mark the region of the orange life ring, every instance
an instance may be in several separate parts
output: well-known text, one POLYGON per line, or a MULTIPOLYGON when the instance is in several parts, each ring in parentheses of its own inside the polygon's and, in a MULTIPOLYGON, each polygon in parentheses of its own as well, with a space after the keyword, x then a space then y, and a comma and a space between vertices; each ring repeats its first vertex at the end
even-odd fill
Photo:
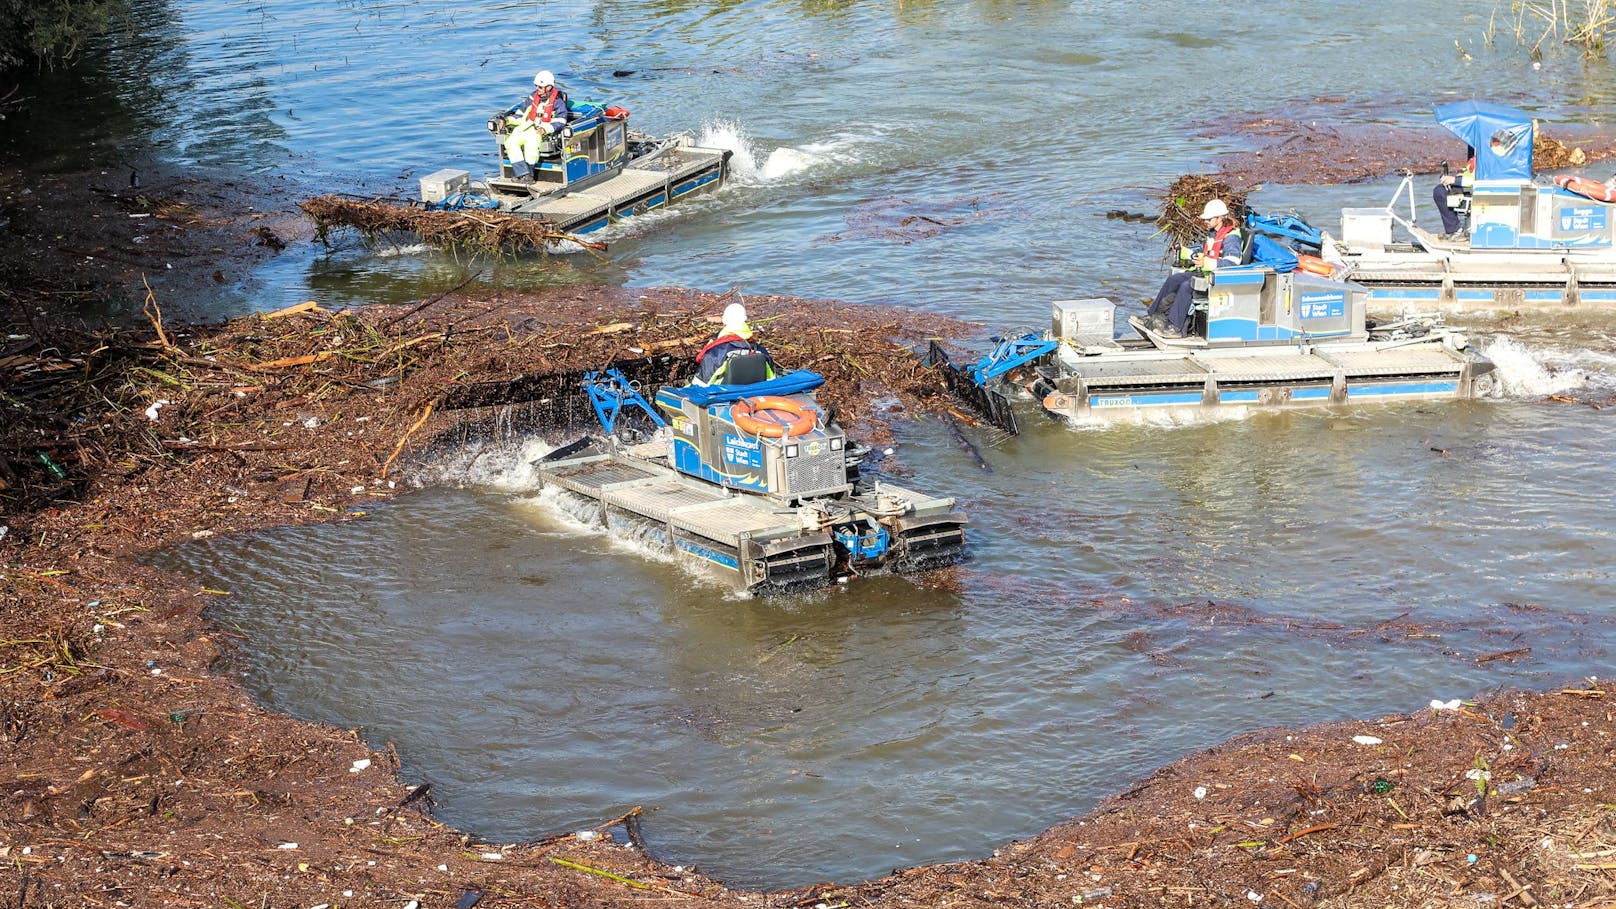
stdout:
POLYGON ((742 399, 732 405, 730 415, 738 428, 753 435, 774 438, 786 438, 800 436, 813 430, 817 424, 816 414, 796 400, 781 396, 763 395, 742 399), (777 416, 763 417, 764 413, 790 415, 790 420, 784 420, 777 416))
POLYGON ((1610 187, 1600 182, 1577 176, 1563 175, 1555 178, 1556 185, 1575 193, 1594 200, 1605 202, 1616 202, 1616 188, 1610 187))
POLYGON ((1322 258, 1309 255, 1298 255, 1298 268, 1306 272, 1323 276, 1333 275, 1334 269, 1332 265, 1322 258))

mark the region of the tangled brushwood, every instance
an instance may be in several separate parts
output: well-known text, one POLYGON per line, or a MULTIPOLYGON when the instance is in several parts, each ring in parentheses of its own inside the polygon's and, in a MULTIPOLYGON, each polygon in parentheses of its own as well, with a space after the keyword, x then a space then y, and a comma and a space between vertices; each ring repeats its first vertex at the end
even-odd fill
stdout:
POLYGON ((559 230, 552 221, 524 217, 494 210, 435 210, 383 200, 354 198, 340 195, 324 195, 305 200, 298 205, 315 223, 318 240, 328 242, 332 229, 354 229, 369 243, 390 235, 411 234, 425 243, 441 249, 473 255, 484 254, 500 255, 547 250, 552 243, 571 241, 592 249, 604 248, 602 244, 590 243, 559 230))
POLYGON ((1235 189, 1228 183, 1214 176, 1192 174, 1182 176, 1173 182, 1162 197, 1162 212, 1156 223, 1169 240, 1169 249, 1181 246, 1193 246, 1200 243, 1206 230, 1199 216, 1205 204, 1215 198, 1224 200, 1233 215, 1242 219, 1246 211, 1246 193, 1235 189))

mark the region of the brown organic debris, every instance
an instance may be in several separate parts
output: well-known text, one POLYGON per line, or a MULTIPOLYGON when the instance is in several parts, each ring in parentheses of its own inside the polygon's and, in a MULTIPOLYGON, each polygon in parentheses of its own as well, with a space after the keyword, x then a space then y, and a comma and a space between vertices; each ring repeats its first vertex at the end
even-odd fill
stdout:
POLYGON ((357 198, 340 195, 325 195, 303 201, 299 206, 315 223, 318 238, 325 241, 333 228, 352 228, 368 240, 399 233, 413 234, 423 242, 442 249, 472 254, 507 255, 534 251, 543 252, 556 242, 571 241, 590 249, 602 249, 605 245, 582 240, 559 230, 553 221, 525 217, 495 210, 438 210, 386 200, 357 198))
POLYGON ((1198 246, 1205 237, 1207 230, 1199 215, 1206 203, 1214 199, 1222 199, 1236 218, 1244 218, 1246 194, 1219 177, 1195 174, 1181 176, 1170 185, 1162 197, 1162 210, 1156 221, 1158 227, 1168 238, 1169 248, 1198 246))
MULTIPOLYGON (((518 844, 489 843, 434 820, 429 792, 390 745, 341 728, 269 712, 246 695, 220 652, 239 643, 203 616, 211 591, 139 558, 153 548, 205 536, 335 518, 390 491, 374 485, 395 445, 405 466, 474 429, 478 414, 430 407, 454 389, 664 352, 686 363, 733 296, 666 289, 570 288, 532 296, 474 287, 400 307, 334 312, 318 307, 206 326, 182 323, 156 283, 148 319, 139 275, 127 276, 129 324, 94 327, 63 318, 62 300, 100 299, 73 279, 81 254, 49 259, 84 211, 53 205, 64 226, 35 234, 0 231, 0 316, 13 339, 0 348, 0 480, 0 769, 0 904, 24 906, 519 906, 909 909, 1083 906, 1152 907, 1612 906, 1616 895, 1616 774, 1611 682, 1568 679, 1543 694, 1496 693, 1465 705, 1315 727, 1252 731, 1148 774, 1117 764, 1114 795, 1089 812, 1021 842, 983 844, 980 858, 901 870, 874 880, 751 893, 658 861, 644 849, 638 812, 602 806, 599 839, 560 834, 518 844), (43 260, 63 263, 60 271, 27 271, 43 260), (1369 732, 1384 743, 1369 749, 1353 739, 1369 732)), ((980 328, 921 313, 776 297, 746 299, 760 336, 785 366, 819 369, 846 425, 871 437, 889 420, 934 406, 937 384, 909 353, 926 336, 979 336, 980 328)), ((1191 613, 1254 624, 1236 605, 1206 603, 1191 613)), ((1398 618, 1375 632, 1416 635, 1428 629, 1398 618)), ((1073 594, 1052 584, 1047 602, 1059 609, 1073 594)), ((97 229, 139 225, 105 218, 97 229)))

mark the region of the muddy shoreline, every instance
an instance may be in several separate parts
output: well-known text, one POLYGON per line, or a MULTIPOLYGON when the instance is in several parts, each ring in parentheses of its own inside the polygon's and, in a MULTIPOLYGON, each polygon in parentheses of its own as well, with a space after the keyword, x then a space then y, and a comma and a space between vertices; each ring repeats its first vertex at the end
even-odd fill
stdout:
MULTIPOLYGON (((489 423, 429 409, 448 385, 650 350, 687 356, 727 298, 695 291, 580 288, 541 296, 475 290, 410 306, 335 314, 318 308, 203 327, 181 318, 210 289, 238 280, 284 242, 300 242, 296 219, 245 189, 152 172, 133 196, 99 173, 52 185, 0 171, 5 197, 0 367, 7 411, 0 519, 0 773, 0 906, 452 906, 612 906, 648 903, 772 906, 1355 906, 1612 905, 1611 854, 1616 853, 1616 686, 1577 678, 1542 693, 1499 693, 1373 720, 1249 733, 1164 768, 1118 768, 1117 794, 1091 813, 975 861, 906 869, 881 879, 751 894, 658 861, 636 845, 638 818, 602 818, 599 830, 518 844, 490 843, 432 820, 430 789, 403 778, 390 743, 260 710, 233 679, 228 656, 242 643, 206 620, 209 593, 141 562, 140 554, 189 539, 292 523, 341 520, 407 488, 412 469, 441 449, 497 432, 489 423), (83 320, 69 309, 138 311, 151 273, 163 316, 83 320), (26 200, 69 197, 95 217, 76 217, 26 200), (259 210, 239 218, 243 195, 259 210)), ((908 358, 908 346, 928 336, 965 336, 973 325, 814 300, 748 299, 779 335, 802 339, 798 360, 828 372, 832 397, 857 435, 880 439, 876 397, 889 417, 925 416, 940 403, 935 379, 908 358), (839 330, 893 338, 841 364, 839 330)), ((1389 625, 1373 633, 1415 636, 1425 629, 1389 625)))

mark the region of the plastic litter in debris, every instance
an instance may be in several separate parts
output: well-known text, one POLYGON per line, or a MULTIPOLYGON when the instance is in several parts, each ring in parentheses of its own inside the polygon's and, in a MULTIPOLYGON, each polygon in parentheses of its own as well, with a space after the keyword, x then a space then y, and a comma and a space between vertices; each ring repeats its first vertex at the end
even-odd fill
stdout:
POLYGON ((155 401, 145 410, 145 414, 148 419, 152 421, 157 421, 159 417, 159 409, 171 403, 170 401, 164 399, 155 401))
POLYGON ((1382 744, 1382 739, 1373 736, 1365 735, 1353 736, 1353 742, 1363 745, 1377 745, 1382 744))
POLYGON ((592 830, 578 831, 575 835, 578 840, 587 842, 596 840, 600 838, 600 834, 596 831, 592 830))
POLYGON ((1204 799, 1208 793, 1207 787, 1200 786, 1195 789, 1193 794, 1196 799, 1204 799))
POLYGON ((369 767, 372 763, 370 759, 361 759, 353 762, 349 772, 353 773, 357 773, 369 767))
POLYGON ((65 479, 67 475, 66 471, 52 460, 47 452, 43 451, 38 451, 37 456, 38 460, 48 469, 52 476, 59 480, 65 479))
POLYGON ((1461 699, 1456 698, 1445 702, 1440 700, 1435 699, 1431 700, 1429 705, 1432 710, 1444 710, 1457 711, 1462 703, 1461 699))
POLYGON ((294 850, 298 848, 298 844, 295 842, 284 842, 275 847, 278 849, 283 850, 294 850))
POLYGON ((485 852, 480 855, 484 860, 496 861, 503 860, 503 854, 496 852, 485 852))
POLYGON ((1475 864, 1479 860, 1477 855, 1473 853, 1469 853, 1466 858, 1467 864, 1475 864))
POLYGON ((1260 903, 1262 900, 1262 895, 1255 891, 1247 891, 1246 898, 1254 903, 1260 903))

